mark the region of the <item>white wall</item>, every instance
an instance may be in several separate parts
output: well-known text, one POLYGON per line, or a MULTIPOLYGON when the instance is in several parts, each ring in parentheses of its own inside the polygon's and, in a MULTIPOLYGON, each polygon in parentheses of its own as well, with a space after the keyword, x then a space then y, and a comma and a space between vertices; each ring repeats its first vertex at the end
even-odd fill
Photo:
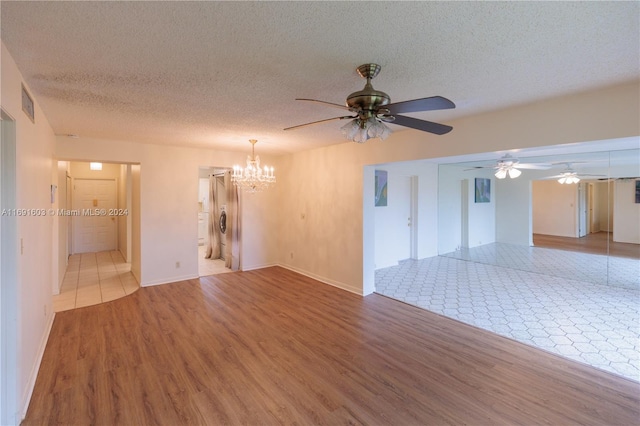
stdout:
POLYGON ((527 246, 533 246, 532 229, 532 217, 531 180, 519 178, 513 179, 507 178, 505 179, 496 179, 496 242, 503 243, 527 246))
POLYGON ((613 240, 617 242, 640 244, 640 203, 635 203, 635 188, 636 180, 619 180, 614 182, 614 217, 613 240))
MULTIPOLYGON (((56 215, 54 218, 54 238, 57 242, 58 247, 57 260, 57 272, 53 275, 58 277, 54 285, 53 294, 58 294, 63 281, 68 263, 68 255, 70 251, 70 247, 68 247, 68 235, 70 224, 70 217, 63 215, 56 215)), ((56 195, 58 208, 63 210, 72 209, 67 204, 67 191, 72 189, 67 187, 67 176, 71 165, 67 162, 58 162, 57 167, 57 188, 56 195)))
POLYGON ((578 192, 578 185, 574 184, 561 184, 555 180, 533 181, 533 232, 537 234, 551 235, 577 238, 578 192))
MULTIPOLYGON (((18 361, 17 370, 18 382, 16 392, 19 406, 8 408, 24 416, 53 318, 52 301, 52 290, 58 278, 56 272, 58 244, 54 244, 54 215, 21 217, 17 217, 18 255, 17 275, 18 289, 18 345, 15 349, 18 361)), ((30 120, 21 109, 21 86, 23 79, 10 54, 2 43, 0 68, 1 100, 2 108, 16 120, 16 157, 17 171, 16 182, 17 196, 16 203, 18 208, 48 210, 59 205, 50 203, 50 189, 52 184, 57 184, 57 174, 53 159, 55 136, 37 101, 31 92, 35 105, 35 123, 30 120)))
POLYGON ((496 205, 498 201, 496 188, 495 179, 490 179, 491 194, 490 195, 490 202, 486 203, 479 203, 475 202, 475 178, 466 180, 468 184, 468 189, 467 193, 468 197, 468 247, 471 248, 487 244, 494 243, 496 238, 496 205))
POLYGON ((411 236, 407 221, 411 214, 411 176, 396 170, 391 170, 387 167, 381 167, 376 170, 384 170, 388 172, 387 189, 388 197, 386 206, 378 206, 374 208, 375 222, 375 269, 397 265, 400 260, 404 260, 410 258, 411 236))
POLYGON ((141 231, 141 200, 142 198, 140 180, 141 182, 141 167, 137 164, 130 165, 131 195, 131 250, 130 254, 131 264, 131 272, 139 283, 142 283, 142 272, 141 243, 142 238, 141 231))

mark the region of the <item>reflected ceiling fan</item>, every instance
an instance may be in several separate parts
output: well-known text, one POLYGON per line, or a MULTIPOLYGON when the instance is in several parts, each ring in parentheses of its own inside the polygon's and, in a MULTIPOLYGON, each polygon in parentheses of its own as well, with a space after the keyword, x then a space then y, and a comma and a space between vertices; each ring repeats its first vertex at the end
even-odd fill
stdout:
MULTIPOLYGON (((495 175, 497 179, 503 179, 508 176, 513 179, 521 175, 520 169, 530 169, 545 170, 551 168, 552 164, 548 163, 521 163, 517 158, 513 157, 509 154, 506 154, 498 160, 495 165, 489 166, 479 166, 473 169, 482 169, 490 168, 496 170, 495 175)), ((469 170, 474 170, 472 169, 466 169, 469 170)))
POLYGON ((349 111, 352 115, 341 116, 289 127, 283 130, 290 130, 331 121, 349 119, 350 121, 340 129, 347 139, 357 142, 362 143, 371 138, 379 138, 383 140, 392 132, 384 123, 391 123, 439 135, 446 134, 452 130, 451 126, 400 115, 402 113, 407 113, 455 108, 455 104, 450 100, 440 96, 424 98, 394 103, 390 103, 390 98, 386 93, 374 89, 371 84, 371 80, 377 76, 381 68, 378 64, 364 64, 357 68, 358 75, 367 80, 365 87, 361 90, 350 94, 346 100, 346 105, 342 105, 313 99, 297 98, 296 100, 315 102, 349 111))
POLYGON ((559 183, 564 184, 572 184, 577 183, 582 179, 606 177, 606 175, 600 174, 586 174, 582 173, 578 174, 573 168, 571 163, 563 163, 567 166, 564 171, 557 175, 544 178, 546 180, 557 179, 559 183))

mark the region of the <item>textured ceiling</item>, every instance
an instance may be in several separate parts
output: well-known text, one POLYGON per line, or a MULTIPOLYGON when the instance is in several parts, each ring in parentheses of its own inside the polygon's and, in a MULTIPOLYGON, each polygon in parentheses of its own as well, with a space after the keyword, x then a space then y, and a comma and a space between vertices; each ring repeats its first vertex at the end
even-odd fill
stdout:
MULTIPOLYGON (((419 118, 446 123, 454 118, 546 98, 637 79, 640 66, 640 2, 628 2, 13 2, 1 1, 1 36, 57 133, 165 144, 247 150, 250 137, 260 140, 257 150, 278 154, 343 142, 339 129, 343 123, 333 122, 285 132, 282 128, 341 115, 341 111, 323 105, 294 101, 296 97, 313 98, 342 104, 349 93, 363 88, 364 82, 354 71, 358 65, 374 61, 383 67, 373 86, 389 94, 393 102, 438 95, 452 99, 458 107, 453 110, 407 114, 419 118)), ((394 132, 405 129, 392 125, 394 132)))

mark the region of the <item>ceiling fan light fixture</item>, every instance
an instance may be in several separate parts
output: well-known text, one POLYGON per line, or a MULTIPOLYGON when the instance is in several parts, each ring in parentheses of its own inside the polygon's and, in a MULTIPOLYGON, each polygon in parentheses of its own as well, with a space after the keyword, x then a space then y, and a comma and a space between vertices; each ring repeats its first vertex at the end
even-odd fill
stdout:
POLYGON ((511 167, 508 171, 509 177, 513 179, 518 177, 520 176, 522 172, 519 170, 515 168, 511 167))
POLYGON ((368 139, 377 138, 384 140, 388 137, 391 131, 385 124, 373 117, 366 120, 362 120, 358 118, 349 121, 346 125, 342 126, 341 131, 347 140, 359 143, 365 143, 368 139))
POLYGON ((507 169, 503 168, 499 168, 496 172, 495 175, 495 177, 499 179, 503 179, 506 178, 507 174, 507 169))
POLYGON ((580 180, 576 175, 572 173, 567 173, 569 174, 565 174, 558 179, 559 184, 575 184, 579 182, 580 180))

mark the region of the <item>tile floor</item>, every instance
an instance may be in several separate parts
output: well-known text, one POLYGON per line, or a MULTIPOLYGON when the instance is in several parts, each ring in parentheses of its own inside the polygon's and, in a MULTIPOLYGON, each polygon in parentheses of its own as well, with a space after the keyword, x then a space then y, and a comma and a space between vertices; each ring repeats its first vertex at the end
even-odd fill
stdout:
POLYGON ((637 285, 640 268, 639 259, 617 264, 616 274, 625 278, 620 286, 594 282, 589 273, 576 267, 587 255, 587 264, 600 262, 597 256, 535 247, 534 254, 509 245, 502 247, 485 247, 462 254, 457 252, 448 256, 403 261, 397 266, 377 270, 375 274, 376 289, 379 293, 546 350, 640 382, 640 291, 637 285), (532 260, 552 256, 558 265, 548 268, 532 260), (552 275, 564 263, 567 269, 575 272, 572 278, 552 275), (487 251, 493 255, 496 263, 481 262, 487 251), (526 267, 526 256, 531 256, 531 264, 526 267), (477 259, 471 262, 460 257, 477 259), (506 266, 512 264, 519 266, 515 268, 506 266))
POLYGON ((103 252, 76 254, 70 256, 67 268, 59 294, 53 297, 53 307, 55 312, 59 312, 77 308, 99 304, 120 298, 132 293, 139 288, 138 282, 130 271, 130 264, 126 263, 119 251, 107 251, 103 252))
MULTIPOLYGON (((69 261, 61 289, 59 294, 53 296, 53 309, 57 312, 93 305, 118 299, 132 293, 138 289, 139 285, 135 278, 130 271, 130 264, 126 263, 121 254, 115 250, 107 252, 89 253, 78 254, 70 256, 69 261)), ((205 246, 199 246, 198 256, 199 276, 204 276, 230 272, 233 272, 224 266, 224 260, 218 259, 212 260, 204 258, 205 246)))
POLYGON ((199 276, 205 276, 218 274, 232 272, 232 270, 225 267, 225 261, 221 259, 205 259, 206 247, 204 246, 198 246, 198 262, 199 276))

